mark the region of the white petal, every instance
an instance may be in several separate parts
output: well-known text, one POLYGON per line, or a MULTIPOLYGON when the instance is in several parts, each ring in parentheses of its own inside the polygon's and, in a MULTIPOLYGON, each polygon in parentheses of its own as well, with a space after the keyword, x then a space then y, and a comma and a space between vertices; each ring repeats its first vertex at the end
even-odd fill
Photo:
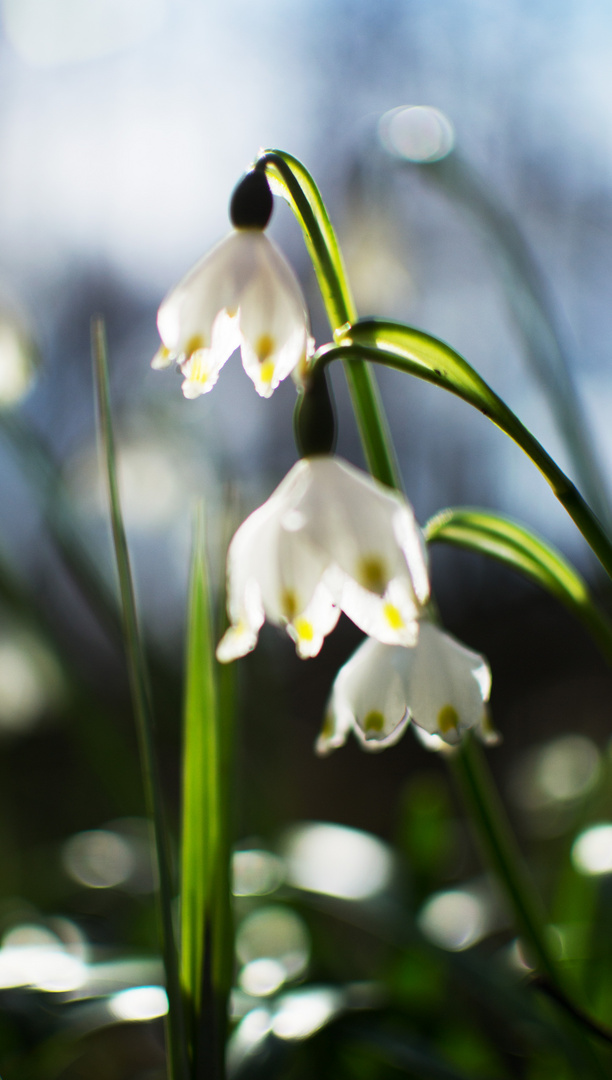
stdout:
POLYGON ((423 582, 427 582, 427 570, 421 533, 407 500, 399 493, 387 488, 368 475, 336 457, 321 456, 310 459, 313 478, 306 511, 316 523, 319 542, 328 549, 334 560, 348 575, 368 589, 382 595, 391 580, 403 578, 416 599, 423 603, 423 582), (413 580, 418 581, 418 593, 413 580), (396 529, 402 539, 399 543, 396 529))
POLYGON ((351 619, 367 633, 386 643, 412 645, 416 640, 415 620, 429 593, 429 586, 425 551, 422 535, 407 500, 338 458, 322 456, 309 459, 312 480, 300 506, 308 522, 306 529, 341 573, 329 577, 327 582, 337 602, 351 619))
POLYGON ((437 735, 428 732, 414 723, 413 726, 413 731, 418 741, 429 751, 438 753, 439 752, 453 755, 456 751, 456 746, 451 746, 437 735))
POLYGON ((157 370, 162 370, 172 365, 172 363, 176 361, 178 357, 163 345, 158 350, 151 362, 152 369, 157 370))
MULTIPOLYGON (((401 738, 409 719, 402 680, 398 667, 403 661, 406 650, 399 647, 387 647, 369 637, 339 672, 336 678, 328 711, 333 719, 332 733, 336 733, 335 745, 339 745, 337 733, 352 729, 366 750, 381 750, 395 743, 401 738)), ((321 743, 324 749, 332 749, 329 736, 321 743)))
POLYGON ((228 552, 228 612, 232 627, 248 627, 256 635, 265 617, 277 625, 285 625, 301 656, 314 656, 320 649, 324 637, 337 623, 339 612, 322 580, 326 567, 325 557, 310 541, 303 529, 303 521, 294 510, 309 479, 306 462, 299 462, 265 504, 248 517, 235 534, 228 552))
POLYGON ((482 723, 490 688, 490 670, 484 657, 463 646, 451 636, 429 622, 423 622, 420 628, 419 641, 414 649, 406 651, 406 661, 402 669, 406 697, 414 722, 431 734, 437 734, 445 741, 452 744, 459 741, 463 732, 482 723))
POLYGON ((196 351, 186 360, 181 363, 180 368, 184 378, 181 388, 185 398, 194 399, 210 391, 218 380, 219 369, 215 370, 210 349, 202 349, 196 351))
POLYGON ((315 743, 315 751, 318 756, 327 756, 334 750, 344 745, 353 725, 353 718, 350 710, 342 709, 339 703, 335 703, 333 698, 328 704, 323 725, 315 743))
POLYGON ((213 337, 213 325, 220 312, 224 311, 234 317, 238 310, 240 278, 240 233, 231 233, 194 266, 176 287, 172 289, 160 306, 157 320, 159 333, 165 347, 175 354, 187 356, 198 349, 210 348, 213 337))
POLYGON ((230 317, 225 311, 221 311, 215 318, 212 328, 211 344, 209 348, 203 348, 193 351, 180 365, 181 371, 185 378, 182 387, 184 396, 192 399, 210 391, 217 382, 221 368, 239 344, 239 333, 236 317, 230 317))
POLYGON ((324 456, 298 462, 264 505, 252 514, 236 533, 228 554, 228 610, 233 627, 245 622, 256 633, 261 623, 261 611, 273 623, 286 626, 301 656, 317 655, 325 635, 335 626, 339 607, 365 632, 386 643, 407 646, 416 644, 422 599, 429 589, 422 537, 407 501, 340 460, 324 456), (244 597, 251 582, 256 583, 258 591, 257 621, 247 617, 244 597))
POLYGON ((332 592, 342 610, 362 631, 382 643, 389 645, 399 645, 407 647, 415 645, 418 638, 419 628, 418 619, 419 611, 416 605, 412 591, 405 580, 391 581, 382 597, 369 591, 343 573, 341 578, 331 572, 326 579, 332 582, 332 592))
POLYGON ((259 230, 246 231, 245 242, 249 244, 252 263, 252 272, 240 295, 240 327, 242 338, 241 352, 244 367, 261 396, 268 397, 283 379, 305 359, 309 345, 308 320, 300 286, 290 266, 269 238, 259 230))
POLYGON ((329 592, 323 584, 319 584, 306 608, 293 618, 287 625, 287 632, 296 645, 297 654, 303 659, 312 658, 318 654, 322 646, 324 638, 336 627, 340 614, 340 609, 335 605, 329 592))
POLYGON ((317 745, 319 753, 325 753, 342 744, 351 728, 366 750, 383 749, 399 741, 409 719, 413 719, 416 733, 430 749, 450 748, 468 728, 475 728, 478 735, 486 741, 494 742, 495 734, 490 727, 486 710, 490 673, 486 660, 432 624, 421 622, 418 643, 412 648, 384 645, 371 638, 367 639, 340 671, 335 681, 323 731, 317 745))
POLYGON ((487 746, 498 746, 503 740, 501 733, 496 730, 493 726, 489 710, 486 704, 485 705, 483 716, 479 725, 475 728, 475 732, 479 739, 487 746))
POLYGON ((227 663, 246 655, 254 649, 259 635, 244 623, 240 623, 235 626, 230 626, 217 646, 216 653, 217 660, 221 663, 227 663))
POLYGON ((302 328, 296 328, 280 346, 276 337, 262 335, 256 342, 259 352, 255 351, 248 339, 243 338, 241 345, 241 354, 244 369, 252 380, 258 393, 264 398, 268 398, 278 386, 297 366, 302 364, 306 355, 307 337, 302 328))

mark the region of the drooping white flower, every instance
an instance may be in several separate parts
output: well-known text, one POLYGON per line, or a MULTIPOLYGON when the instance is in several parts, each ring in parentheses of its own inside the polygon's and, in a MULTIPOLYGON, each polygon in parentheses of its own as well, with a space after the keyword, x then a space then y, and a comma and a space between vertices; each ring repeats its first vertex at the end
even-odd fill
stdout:
POLYGON ((228 613, 232 624, 217 648, 218 659, 225 662, 246 654, 254 647, 264 618, 287 629, 301 657, 316 656, 326 635, 336 625, 341 609, 365 632, 386 643, 412 645, 418 637, 418 617, 430 594, 424 542, 407 499, 336 457, 322 456, 299 460, 265 504, 252 514, 235 533, 228 552, 228 613))
POLYGON ((159 309, 157 323, 163 344, 151 363, 156 370, 177 362, 184 376, 183 393, 187 398, 194 398, 209 391, 215 385, 222 367, 233 352, 240 346, 243 366, 261 396, 269 397, 282 380, 305 361, 312 348, 305 305, 299 284, 291 268, 273 243, 260 228, 241 228, 235 230, 202 259, 165 298, 159 309))
POLYGON ((352 730, 364 748, 371 751, 381 750, 398 742, 410 720, 429 736, 435 736, 446 744, 455 745, 468 729, 482 727, 486 722, 486 708, 491 686, 490 668, 484 657, 468 648, 430 622, 422 621, 416 646, 409 648, 383 645, 370 638, 363 643, 339 672, 335 680, 323 728, 316 745, 318 754, 326 754, 343 744, 352 730))

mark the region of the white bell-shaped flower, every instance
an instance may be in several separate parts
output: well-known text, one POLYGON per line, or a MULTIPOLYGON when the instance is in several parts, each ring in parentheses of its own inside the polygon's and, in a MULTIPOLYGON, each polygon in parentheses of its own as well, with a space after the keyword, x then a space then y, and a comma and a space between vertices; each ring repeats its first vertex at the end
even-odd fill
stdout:
POLYGON ((273 243, 260 228, 242 228, 234 231, 199 262, 167 296, 159 308, 157 321, 162 345, 152 362, 154 369, 163 368, 174 362, 178 363, 184 376, 183 393, 187 398, 194 398, 212 389, 226 360, 240 346, 243 365, 261 397, 269 397, 280 382, 296 369, 302 368, 312 348, 304 299, 296 275, 273 243))
POLYGON ((247 654, 255 645, 264 618, 286 627, 301 657, 315 656, 343 610, 363 631, 387 643, 413 645, 418 637, 418 617, 430 594, 424 542, 407 499, 336 457, 321 456, 299 461, 264 505, 254 512, 236 532, 228 551, 228 612, 231 624, 216 652, 222 662, 247 654))
POLYGON ((424 732, 446 744, 455 745, 469 728, 485 730, 487 723, 487 703, 491 687, 491 675, 489 665, 483 656, 465 647, 450 635, 428 621, 422 621, 416 646, 409 648, 383 645, 371 638, 365 641, 342 668, 335 680, 322 731, 315 746, 319 754, 326 754, 343 744, 352 730, 364 748, 374 752, 397 743, 410 719, 424 732))

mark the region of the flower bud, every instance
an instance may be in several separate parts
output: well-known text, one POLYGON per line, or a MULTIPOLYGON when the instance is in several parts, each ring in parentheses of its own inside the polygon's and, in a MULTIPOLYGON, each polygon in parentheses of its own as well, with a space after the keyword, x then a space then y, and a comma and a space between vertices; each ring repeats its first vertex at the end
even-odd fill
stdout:
POLYGON ((299 394, 294 413, 294 437, 299 454, 303 457, 322 454, 332 454, 336 444, 336 421, 334 404, 325 369, 320 369, 310 376, 303 391, 299 394))
POLYGON ((273 207, 273 197, 264 171, 256 169, 246 173, 234 190, 230 203, 230 218, 234 227, 238 229, 255 229, 264 230, 270 219, 273 207))

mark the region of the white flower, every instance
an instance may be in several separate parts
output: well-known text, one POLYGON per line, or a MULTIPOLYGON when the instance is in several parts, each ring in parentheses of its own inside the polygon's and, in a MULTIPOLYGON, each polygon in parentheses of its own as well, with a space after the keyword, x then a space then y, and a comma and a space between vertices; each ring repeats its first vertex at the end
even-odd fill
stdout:
POLYGON ((343 610, 363 631, 386 643, 413 645, 418 637, 418 614, 430 595, 424 543, 410 506, 402 495, 389 489, 336 457, 321 456, 301 460, 295 465, 266 503, 252 514, 236 532, 228 551, 228 613, 232 624, 217 648, 218 659, 226 662, 253 650, 264 618, 286 627, 301 657, 315 656, 343 610))
POLYGON ((160 306, 157 319, 162 345, 151 364, 158 370, 176 361, 185 377, 182 386, 185 397, 194 398, 209 391, 216 383, 220 370, 235 349, 240 346, 243 365, 261 397, 269 397, 282 380, 298 367, 302 368, 312 347, 304 301, 299 284, 290 266, 261 228, 240 228, 233 232, 200 261, 167 296, 160 306))
POLYGON ((318 754, 325 754, 344 744, 351 729, 366 750, 378 751, 397 743, 410 719, 428 736, 435 736, 445 744, 456 744, 467 729, 486 727, 487 717, 486 708, 491 686, 490 668, 484 657, 470 650, 430 622, 422 621, 417 644, 413 648, 389 647, 371 639, 366 640, 339 672, 335 680, 323 728, 316 745, 318 754))

